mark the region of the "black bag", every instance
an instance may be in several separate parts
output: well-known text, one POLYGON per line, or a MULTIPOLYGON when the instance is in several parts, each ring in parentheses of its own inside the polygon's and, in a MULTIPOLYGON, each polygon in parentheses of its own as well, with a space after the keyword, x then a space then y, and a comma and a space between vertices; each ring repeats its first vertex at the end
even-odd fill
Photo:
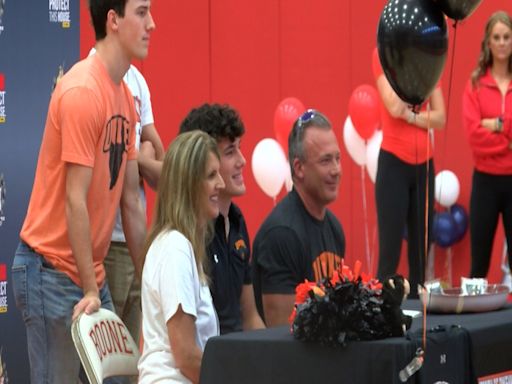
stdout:
MULTIPOLYGON (((471 340, 467 330, 457 325, 440 325, 428 330, 427 331, 427 340, 426 349, 423 355, 423 366, 406 383, 432 384, 477 384, 472 365, 471 340)), ((423 348, 423 329, 408 332, 406 336, 413 344, 414 349, 423 348)))

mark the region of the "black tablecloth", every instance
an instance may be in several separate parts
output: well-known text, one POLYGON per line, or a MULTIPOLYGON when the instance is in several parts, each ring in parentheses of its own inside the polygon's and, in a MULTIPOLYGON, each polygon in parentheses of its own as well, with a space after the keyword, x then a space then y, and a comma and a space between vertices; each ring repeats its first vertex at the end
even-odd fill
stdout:
MULTIPOLYGON (((206 345, 202 363, 201 384, 256 384, 270 383, 274 384, 305 383, 399 383, 398 373, 413 357, 416 349, 412 342, 404 337, 365 342, 349 342, 345 348, 330 348, 311 343, 305 343, 295 340, 290 333, 288 325, 264 330, 237 333, 211 338, 206 345)), ((500 310, 486 313, 453 315, 427 314, 427 329, 440 325, 458 324, 468 330, 472 345, 472 359, 475 376, 480 377, 504 371, 512 370, 512 304, 500 310)), ((404 308, 420 310, 420 302, 412 300, 405 303, 404 308)), ((422 327, 423 317, 414 319, 411 331, 422 327)))

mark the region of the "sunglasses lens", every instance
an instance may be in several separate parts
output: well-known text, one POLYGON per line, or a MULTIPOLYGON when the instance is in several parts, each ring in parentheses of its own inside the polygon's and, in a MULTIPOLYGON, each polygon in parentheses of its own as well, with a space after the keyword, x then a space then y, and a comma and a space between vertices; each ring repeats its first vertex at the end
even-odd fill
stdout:
POLYGON ((299 125, 302 125, 308 122, 314 117, 315 113, 316 112, 312 110, 308 110, 302 114, 299 119, 299 125))

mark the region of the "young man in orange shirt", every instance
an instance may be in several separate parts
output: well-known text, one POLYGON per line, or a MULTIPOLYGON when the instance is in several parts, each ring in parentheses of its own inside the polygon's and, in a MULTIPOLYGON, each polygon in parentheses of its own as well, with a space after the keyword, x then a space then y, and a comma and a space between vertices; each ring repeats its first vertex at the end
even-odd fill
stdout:
POLYGON ((150 11, 151 0, 90 0, 89 5, 96 36, 96 54, 76 64, 62 77, 52 94, 31 197, 26 218, 20 235, 21 241, 15 256, 12 269, 14 293, 18 307, 22 312, 26 327, 32 384, 39 383, 76 383, 79 375, 80 363, 71 338, 71 322, 83 312, 90 314, 102 307, 113 309, 112 301, 105 280, 103 261, 109 247, 117 207, 121 204, 124 230, 132 258, 136 261, 141 253, 145 235, 145 217, 139 195, 139 176, 135 143, 135 124, 138 118, 130 91, 122 80, 132 60, 145 58, 148 51, 149 36, 155 26, 150 11))

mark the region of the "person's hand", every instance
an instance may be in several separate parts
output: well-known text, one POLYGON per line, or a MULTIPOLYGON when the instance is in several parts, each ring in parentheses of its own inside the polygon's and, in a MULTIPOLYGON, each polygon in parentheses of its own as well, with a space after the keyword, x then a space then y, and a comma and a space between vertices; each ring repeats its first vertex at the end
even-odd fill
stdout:
POLYGON ((407 104, 401 100, 397 100, 392 106, 389 110, 390 115, 395 118, 400 118, 406 121, 408 121, 408 117, 410 116, 411 110, 407 104))
POLYGON ((416 118, 416 114, 411 108, 406 105, 405 105, 402 111, 402 113, 401 118, 407 122, 409 124, 415 124, 416 118))
POLYGON ((410 285, 408 280, 399 275, 395 275, 386 280, 383 284, 383 290, 385 295, 390 302, 393 302, 399 305, 407 297, 410 292, 410 285))
POLYGON ((83 312, 90 314, 98 311, 101 306, 101 301, 97 292, 91 292, 85 294, 83 298, 74 306, 72 318, 73 321, 83 312))
POLYGON ((497 128, 497 118, 485 118, 481 120, 481 126, 488 130, 489 132, 493 133, 498 131, 497 128))

